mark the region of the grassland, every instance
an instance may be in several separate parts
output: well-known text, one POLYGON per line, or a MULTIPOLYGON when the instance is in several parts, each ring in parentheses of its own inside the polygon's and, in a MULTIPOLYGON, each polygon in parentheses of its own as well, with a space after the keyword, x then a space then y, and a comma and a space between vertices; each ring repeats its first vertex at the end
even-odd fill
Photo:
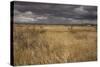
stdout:
POLYGON ((97 60, 97 35, 96 26, 76 26, 70 27, 72 26, 56 25, 40 25, 22 24, 14 24, 13 38, 14 46, 13 45, 14 51, 14 65, 20 65, 37 64, 44 64, 61 63, 72 62, 95 61, 97 60))

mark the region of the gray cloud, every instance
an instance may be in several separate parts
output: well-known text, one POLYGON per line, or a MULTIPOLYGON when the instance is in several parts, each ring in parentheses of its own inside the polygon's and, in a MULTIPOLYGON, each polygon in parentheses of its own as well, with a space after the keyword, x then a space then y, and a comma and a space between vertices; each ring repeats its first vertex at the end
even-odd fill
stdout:
POLYGON ((33 18, 25 17, 21 16, 23 17, 16 17, 15 16, 14 21, 18 23, 23 22, 25 23, 37 21, 37 20, 33 18))
POLYGON ((48 16, 37 15, 33 13, 30 11, 22 12, 15 10, 14 11, 14 22, 20 23, 21 22, 29 23, 30 21, 32 23, 33 21, 33 23, 40 20, 44 20, 48 19, 48 16))
POLYGON ((86 20, 86 23, 94 24, 98 23, 96 22, 97 18, 97 7, 95 6, 77 5, 72 5, 62 4, 64 5, 60 4, 51 4, 45 3, 44 5, 44 3, 24 2, 15 1, 14 4, 14 20, 16 23, 20 22, 35 23, 44 23, 42 22, 47 23, 51 23, 49 24, 54 23, 60 23, 58 24, 62 23, 60 24, 65 23, 65 24, 70 23, 74 23, 72 24, 76 23, 75 24, 80 22, 80 24, 83 23, 85 23, 86 20))
POLYGON ((88 14, 88 11, 83 8, 85 7, 81 6, 79 7, 74 9, 74 10, 76 13, 81 15, 88 14))

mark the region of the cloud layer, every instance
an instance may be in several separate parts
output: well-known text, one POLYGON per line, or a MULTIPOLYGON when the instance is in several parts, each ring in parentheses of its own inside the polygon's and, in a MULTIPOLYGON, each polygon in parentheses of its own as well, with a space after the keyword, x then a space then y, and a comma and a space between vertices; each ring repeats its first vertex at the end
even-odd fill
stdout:
POLYGON ((63 4, 64 5, 60 4, 52 4, 44 3, 46 4, 42 3, 36 3, 32 2, 34 3, 28 2, 21 2, 15 1, 14 4, 14 22, 17 23, 39 23, 54 24, 81 24, 85 23, 92 24, 96 24, 97 22, 96 23, 97 17, 97 7, 95 6, 77 5, 69 5, 65 4, 67 5, 63 4))

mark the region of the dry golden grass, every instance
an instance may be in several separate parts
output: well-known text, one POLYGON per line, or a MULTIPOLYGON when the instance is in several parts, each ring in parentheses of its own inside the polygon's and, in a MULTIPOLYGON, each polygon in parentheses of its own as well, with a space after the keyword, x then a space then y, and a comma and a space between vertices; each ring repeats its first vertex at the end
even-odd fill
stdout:
POLYGON ((93 61, 97 60, 97 44, 96 46, 97 38, 97 34, 96 27, 94 26, 74 26, 73 25, 72 30, 70 26, 58 25, 35 25, 27 24, 29 25, 21 24, 14 24, 14 39, 13 37, 14 45, 14 65, 20 65, 37 64, 46 64, 59 63, 72 62, 89 61, 93 61))

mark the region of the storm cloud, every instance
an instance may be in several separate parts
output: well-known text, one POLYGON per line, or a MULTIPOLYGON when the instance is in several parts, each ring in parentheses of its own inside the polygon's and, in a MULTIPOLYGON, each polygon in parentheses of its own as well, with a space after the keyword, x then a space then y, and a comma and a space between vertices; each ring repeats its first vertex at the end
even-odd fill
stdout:
POLYGON ((13 9, 14 17, 14 22, 17 23, 39 23, 54 24, 85 24, 83 23, 92 24, 97 24, 97 6, 91 6, 83 5, 79 5, 63 4, 56 4, 44 3, 30 2, 26 2, 14 1, 14 11, 13 9))

